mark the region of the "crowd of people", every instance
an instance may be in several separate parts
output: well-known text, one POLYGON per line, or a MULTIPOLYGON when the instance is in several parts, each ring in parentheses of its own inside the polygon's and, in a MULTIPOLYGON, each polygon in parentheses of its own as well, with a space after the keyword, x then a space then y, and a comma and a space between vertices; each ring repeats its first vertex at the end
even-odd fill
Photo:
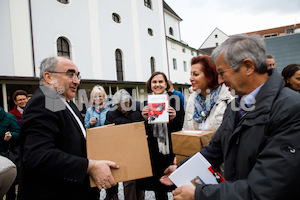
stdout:
POLYGON ((86 145, 86 129, 112 124, 117 125, 144 121, 153 175, 152 177, 123 182, 125 200, 145 200, 145 190, 154 190, 156 200, 168 200, 168 192, 172 192, 174 199, 297 199, 300 193, 297 189, 300 172, 299 134, 300 128, 300 64, 291 64, 285 67, 280 75, 276 69, 274 57, 265 53, 265 48, 262 38, 256 36, 238 35, 231 37, 215 49, 210 56, 205 55, 192 58, 190 75, 191 89, 189 97, 186 102, 181 92, 174 90, 172 83, 163 72, 154 72, 145 84, 149 95, 167 95, 169 103, 167 110, 169 117, 169 123, 148 123, 149 106, 147 101, 143 102, 135 101, 125 89, 120 89, 110 99, 101 85, 93 86, 89 96, 91 104, 82 115, 73 101, 81 78, 78 68, 73 61, 64 57, 47 57, 40 64, 40 86, 32 97, 23 90, 17 90, 12 95, 15 106, 8 114, 0 106, 0 163, 0 200, 5 194, 7 200, 16 199, 16 187, 18 183, 17 199, 21 200, 34 199, 73 199, 99 199, 100 190, 106 189, 106 200, 118 200, 118 184, 113 177, 111 169, 118 169, 119 165, 112 160, 93 160, 87 158, 86 145), (182 166, 188 159, 177 164, 173 151, 171 133, 182 130, 211 130, 216 131, 208 145, 199 152, 217 169, 221 166, 226 181, 215 185, 200 183, 195 186, 187 185, 176 188, 169 178, 169 174, 182 166), (90 188, 89 176, 94 180, 96 187, 90 188), (15 160, 11 155, 15 150, 18 154, 15 160))

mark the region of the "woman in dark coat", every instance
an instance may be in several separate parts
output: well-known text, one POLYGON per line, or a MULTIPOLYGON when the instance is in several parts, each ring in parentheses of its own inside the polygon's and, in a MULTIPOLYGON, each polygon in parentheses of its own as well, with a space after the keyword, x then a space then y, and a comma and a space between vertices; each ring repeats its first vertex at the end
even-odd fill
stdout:
MULTIPOLYGON (((171 137, 171 133, 177 131, 181 130, 183 126, 184 115, 184 111, 183 104, 180 98, 176 95, 171 92, 167 92, 169 88, 169 85, 165 74, 161 72, 154 72, 149 79, 146 84, 148 92, 152 92, 153 95, 164 94, 168 94, 169 104, 168 110, 169 114, 169 123, 161 124, 150 124, 146 123, 146 130, 148 138, 148 144, 149 148, 152 167, 153 177, 142 179, 137 182, 138 187, 147 190, 153 190, 155 194, 157 200, 164 200, 168 199, 167 192, 172 190, 173 187, 166 186, 160 183, 159 180, 164 174, 164 170, 170 165, 173 164, 174 156, 172 148, 171 137), (159 128, 158 126, 162 127, 164 128, 159 128)), ((143 117, 147 122, 149 108, 147 102, 145 102, 145 106, 142 112, 143 117)))
MULTIPOLYGON (((7 113, 4 111, 2 107, 0 107, 0 154, 6 154, 6 153, 10 148, 10 154, 12 154, 17 153, 19 144, 19 137, 20 127, 17 121, 15 116, 13 114, 7 113), (14 153, 11 152, 12 149, 14 149, 14 153)), ((6 200, 15 199, 16 195, 15 190, 15 186, 17 183, 18 178, 17 177, 15 181, 12 185, 6 195, 6 200)), ((19 155, 13 155, 15 156, 9 158, 14 162, 15 165, 18 165, 17 161, 17 157, 15 157, 19 155)))
POLYGON ((286 83, 286 87, 288 87, 300 93, 300 64, 290 64, 283 69, 282 74, 283 77, 286 83))

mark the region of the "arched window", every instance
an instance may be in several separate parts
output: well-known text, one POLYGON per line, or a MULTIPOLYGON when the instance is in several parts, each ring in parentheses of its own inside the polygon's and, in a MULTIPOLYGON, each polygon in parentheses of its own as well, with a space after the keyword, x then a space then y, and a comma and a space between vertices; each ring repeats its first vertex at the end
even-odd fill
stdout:
POLYGON ((155 72, 156 71, 155 68, 155 58, 153 57, 150 58, 151 74, 155 72))
POLYGON ((151 0, 144 0, 144 5, 149 8, 152 9, 152 4, 151 0))
POLYGON ((170 27, 169 30, 169 34, 172 35, 174 34, 173 31, 172 27, 170 27))
POLYGON ((121 23, 121 19, 119 15, 117 13, 113 13, 112 15, 112 19, 117 23, 121 23))
POLYGON ((116 66, 117 76, 117 80, 119 81, 123 81, 123 66, 122 53, 120 49, 117 49, 115 52, 116 66))
POLYGON ((69 43, 66 38, 62 37, 59 37, 57 40, 57 55, 60 56, 69 57, 70 59, 70 49, 69 45, 70 47, 69 43))
POLYGON ((59 2, 64 4, 68 4, 69 2, 69 0, 56 0, 59 2))

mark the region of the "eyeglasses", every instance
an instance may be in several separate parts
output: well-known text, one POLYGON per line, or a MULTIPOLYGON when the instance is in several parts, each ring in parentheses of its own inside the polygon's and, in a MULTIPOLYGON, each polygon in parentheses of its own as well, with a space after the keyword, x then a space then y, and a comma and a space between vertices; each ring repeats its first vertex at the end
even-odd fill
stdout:
POLYGON ((27 101, 27 98, 23 98, 25 99, 21 99, 15 100, 18 102, 27 101))
POLYGON ((81 76, 79 71, 77 75, 75 72, 75 70, 68 70, 67 72, 63 72, 49 71, 51 73, 61 73, 65 74, 70 78, 73 80, 76 78, 74 77, 77 77, 79 82, 80 80, 81 82, 81 76))
POLYGON ((224 73, 230 69, 232 67, 229 67, 224 70, 222 71, 217 71, 218 75, 219 75, 223 78, 224 73))

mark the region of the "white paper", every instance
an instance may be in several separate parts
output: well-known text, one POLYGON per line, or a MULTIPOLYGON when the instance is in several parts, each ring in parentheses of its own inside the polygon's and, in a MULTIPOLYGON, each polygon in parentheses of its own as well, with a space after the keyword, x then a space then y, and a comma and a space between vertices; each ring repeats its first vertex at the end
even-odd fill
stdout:
POLYGON ((198 134, 202 133, 204 131, 194 130, 184 130, 181 132, 185 133, 198 134))
POLYGON ((214 175, 210 172, 208 168, 211 166, 209 162, 198 152, 192 157, 183 164, 175 171, 171 173, 169 177, 172 182, 178 187, 185 185, 195 185, 195 183, 210 184, 218 184, 218 183, 214 175))
POLYGON ((169 121, 169 113, 167 112, 168 104, 168 96, 167 94, 163 94, 161 95, 148 95, 148 104, 149 108, 148 115, 148 122, 149 124, 154 123, 168 123, 169 121))

